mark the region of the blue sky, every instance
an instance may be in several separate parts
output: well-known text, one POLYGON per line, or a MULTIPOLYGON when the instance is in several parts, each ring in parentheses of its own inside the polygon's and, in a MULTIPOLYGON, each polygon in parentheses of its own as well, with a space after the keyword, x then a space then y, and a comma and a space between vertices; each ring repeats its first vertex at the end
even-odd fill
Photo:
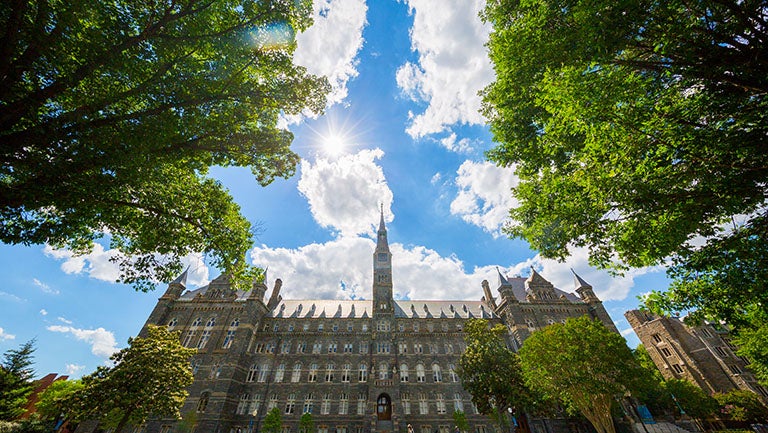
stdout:
MULTIPOLYGON (((509 189, 515 185, 514 170, 485 163, 483 153, 494 145, 480 113, 479 91, 494 78, 483 44, 490 29, 476 17, 483 1, 455 0, 405 0, 399 1, 317 0, 315 25, 299 37, 295 59, 314 73, 328 76, 334 87, 325 116, 284 120, 295 135, 293 148, 303 159, 294 177, 259 188, 247 169, 214 169, 211 174, 226 185, 250 221, 262 227, 248 259, 267 268, 270 287, 275 278, 282 278, 284 298, 369 298, 374 229, 383 203, 393 257, 395 294, 399 297, 414 299, 480 299, 483 278, 496 287, 495 267, 510 275, 529 275, 531 265, 560 289, 574 291, 570 267, 590 283, 633 348, 638 342, 622 315, 625 310, 636 307, 638 294, 667 287, 663 268, 636 269, 617 279, 588 265, 585 250, 575 248, 565 264, 541 258, 522 240, 510 240, 500 233, 510 207, 516 205, 509 189)), ((0 246, 0 269, 5 281, 0 287, 0 351, 11 349, 32 338, 37 338, 36 369, 39 376, 52 372, 80 376, 91 372, 139 331, 166 285, 151 293, 136 293, 129 287, 113 283, 118 271, 108 260, 111 252, 100 245, 87 257, 73 257, 71 253, 42 246, 0 246)), ((217 270, 207 267, 203 256, 189 256, 191 272, 187 287, 196 287, 219 275, 217 270)))

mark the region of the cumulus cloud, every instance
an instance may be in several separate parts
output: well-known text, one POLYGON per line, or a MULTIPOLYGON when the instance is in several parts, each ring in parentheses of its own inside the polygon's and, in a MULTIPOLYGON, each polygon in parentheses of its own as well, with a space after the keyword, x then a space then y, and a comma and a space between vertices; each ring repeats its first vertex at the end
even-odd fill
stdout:
POLYGON ((314 23, 309 29, 297 36, 297 48, 294 54, 294 58, 297 63, 307 68, 311 74, 327 76, 332 86, 332 91, 328 98, 328 105, 340 102, 347 96, 347 82, 358 75, 356 57, 363 44, 362 32, 366 24, 366 17, 367 7, 364 0, 315 0, 314 5, 314 23))
MULTIPOLYGON (((94 244, 93 251, 84 255, 77 255, 68 249, 56 249, 47 244, 43 250, 44 254, 54 259, 62 261, 61 270, 68 274, 86 274, 91 278, 103 281, 116 282, 119 276, 119 268, 117 264, 109 260, 113 257, 119 256, 120 252, 114 249, 105 250, 101 244, 94 244)), ((181 258, 182 265, 189 268, 187 283, 190 287, 206 284, 209 279, 208 267, 203 262, 201 253, 193 253, 181 258)))
POLYGON ((42 308, 39 312, 42 316, 46 316, 48 314, 47 310, 43 309, 42 308))
POLYGON ((75 376, 85 369, 85 365, 71 364, 66 364, 65 368, 68 376, 75 376))
POLYGON ((52 325, 45 328, 52 332, 57 332, 66 334, 70 334, 80 341, 83 341, 91 345, 91 352, 95 355, 104 358, 108 358, 118 350, 115 338, 113 333, 101 327, 94 329, 81 329, 69 326, 52 325))
POLYGON ((481 102, 478 92, 493 80, 493 71, 484 46, 490 32, 490 26, 482 22, 478 15, 485 2, 481 0, 404 0, 415 20, 410 33, 412 50, 418 54, 418 61, 403 64, 396 73, 397 84, 405 94, 415 101, 426 103, 425 111, 416 114, 412 113, 411 123, 405 131, 414 138, 446 131, 452 124, 483 124, 484 120, 479 113, 481 102))
POLYGON ((0 340, 12 340, 16 338, 17 337, 13 334, 10 334, 5 331, 1 326, 0 329, 0 340))
POLYGON ((35 286, 39 288, 45 293, 57 295, 60 294, 60 291, 56 289, 51 288, 48 284, 42 282, 36 278, 33 278, 33 283, 35 286))
POLYGON ((489 162, 482 162, 464 161, 457 171, 456 184, 459 189, 457 195, 450 205, 451 213, 460 217, 465 221, 497 236, 501 235, 501 229, 508 217, 509 209, 518 205, 510 190, 519 183, 513 168, 499 167, 489 162))
MULTIPOLYGON (((284 248, 270 248, 263 245, 251 250, 252 263, 269 268, 270 285, 277 277, 284 281, 281 293, 285 299, 350 299, 369 298, 372 285, 372 257, 375 245, 373 240, 361 237, 343 237, 324 243, 315 243, 294 249, 284 248)), ((446 257, 431 249, 421 246, 408 246, 398 243, 390 243, 393 259, 393 282, 395 297, 399 299, 480 299, 483 295, 480 282, 487 279, 494 291, 498 286, 497 265, 480 266, 468 270, 460 258, 453 255, 446 257)), ((625 299, 634 284, 634 279, 643 274, 662 270, 653 268, 638 270, 619 278, 612 277, 605 271, 597 270, 588 266, 586 251, 580 250, 564 263, 543 259, 539 256, 506 266, 498 265, 499 271, 508 276, 528 276, 532 266, 556 287, 567 292, 575 292, 574 278, 570 269, 574 268, 580 276, 592 285, 596 294, 604 301, 625 299)))
POLYGON ((379 149, 363 150, 355 154, 345 155, 333 160, 320 158, 314 164, 306 161, 301 164, 301 177, 298 183, 298 189, 307 198, 313 218, 323 227, 331 228, 343 235, 353 235, 371 232, 373 225, 379 222, 379 205, 384 204, 385 221, 392 221, 390 207, 393 199, 393 195, 387 184, 382 168, 375 162, 385 154, 379 149))

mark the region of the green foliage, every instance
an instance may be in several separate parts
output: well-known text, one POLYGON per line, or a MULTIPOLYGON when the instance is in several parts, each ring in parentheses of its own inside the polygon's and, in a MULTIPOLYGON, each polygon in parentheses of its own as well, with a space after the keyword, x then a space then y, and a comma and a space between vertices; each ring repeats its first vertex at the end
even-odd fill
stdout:
POLYGON ((27 419, 10 422, 11 421, 0 421, 0 433, 49 433, 53 430, 52 425, 48 422, 32 416, 34 417, 27 419))
POLYGON ((761 315, 761 319, 755 318, 754 325, 739 329, 737 334, 733 341, 738 347, 737 355, 745 357, 752 362, 747 366, 755 375, 760 383, 764 386, 768 386, 768 315, 761 315))
POLYGON ((536 410, 539 399, 525 384, 522 374, 519 357, 506 346, 503 337, 507 332, 503 325, 497 325, 489 329, 488 321, 481 319, 469 319, 464 326, 466 349, 461 355, 457 373, 461 379, 463 388, 471 394, 472 401, 482 414, 491 416, 500 424, 504 422, 508 408, 514 408, 522 410, 536 410))
POLYGON ((185 388, 192 383, 193 377, 189 364, 190 358, 197 350, 186 348, 180 344, 178 332, 168 331, 166 327, 149 325, 147 329, 147 336, 128 339, 129 347, 118 352, 109 358, 116 364, 112 367, 101 366, 93 373, 82 378, 83 388, 74 394, 68 412, 73 420, 98 419, 119 431, 126 424, 140 425, 150 416, 180 418, 179 410, 188 395, 185 388))
POLYGON ((460 432, 468 432, 470 428, 466 415, 463 411, 455 410, 453 414, 454 423, 460 432))
POLYGON ((482 17, 494 26, 488 45, 497 80, 484 90, 484 110, 498 146, 487 155, 496 164, 515 167, 521 183, 512 191, 521 204, 512 211, 508 234, 524 238, 545 257, 566 258, 569 247, 588 247, 592 264, 619 270, 629 267, 673 263, 668 273, 675 280, 669 291, 650 295, 645 304, 658 314, 695 309, 691 319, 723 320, 735 326, 756 328, 756 322, 745 323, 744 313, 756 308, 768 315, 768 256, 768 214, 765 207, 768 164, 768 32, 764 23, 765 6, 763 1, 721 2, 710 0, 601 0, 584 3, 570 0, 489 1, 482 17), (694 239, 706 240, 702 248, 692 247, 694 239))
POLYGON ((611 408, 615 397, 638 388, 644 375, 643 369, 637 363, 622 337, 606 328, 600 321, 584 316, 574 319, 568 319, 565 324, 557 323, 536 331, 525 341, 519 353, 525 379, 531 388, 561 402, 572 413, 580 412, 593 424, 598 433, 613 433, 615 429, 611 417, 611 408))
POLYGON ((187 412, 182 415, 182 420, 178 422, 177 431, 180 433, 188 433, 193 432, 196 425, 198 421, 198 416, 197 411, 193 410, 187 412))
POLYGON ((223 185, 207 177, 210 166, 249 167, 260 184, 292 175, 299 157, 289 149, 293 134, 277 126, 279 115, 323 110, 328 81, 307 74, 305 68, 293 64, 294 35, 311 25, 311 1, 240 2, 185 0, 173 2, 115 0, 110 2, 25 0, 0 4, 0 26, 6 35, 0 55, 0 229, 0 241, 12 244, 44 244, 69 248, 80 255, 89 251, 97 239, 105 236, 122 254, 114 258, 121 268, 120 280, 148 290, 157 281, 170 281, 180 270, 180 257, 192 252, 205 252, 211 263, 245 283, 254 271, 245 264, 244 255, 252 243, 251 227, 223 185))
POLYGON ((638 381, 638 387, 633 391, 632 395, 639 400, 642 404, 646 405, 653 414, 660 414, 674 411, 674 402, 670 394, 664 386, 664 378, 648 353, 646 348, 641 344, 632 351, 634 359, 643 368, 642 379, 638 381))
POLYGON ((273 407, 267 414, 264 419, 263 424, 261 431, 264 433, 281 433, 283 424, 282 419, 281 411, 277 407, 273 407))
POLYGON ((56 380, 38 396, 38 401, 36 405, 37 414, 44 419, 54 420, 63 415, 66 417, 66 413, 69 402, 77 392, 82 391, 83 385, 80 380, 56 380))
POLYGON ((664 388, 673 398, 679 411, 681 409, 688 415, 697 419, 705 419, 712 416, 717 408, 717 401, 705 393, 702 389, 690 382, 684 379, 671 379, 664 382, 664 388))
POLYGON ((18 349, 12 349, 5 352, 0 367, 0 420, 12 421, 24 413, 27 400, 34 387, 32 380, 35 371, 31 368, 33 361, 33 354, 35 350, 35 340, 31 340, 21 345, 18 349))
POLYGON ((727 419, 735 421, 745 421, 751 423, 764 423, 768 422, 768 409, 757 394, 744 390, 734 390, 727 393, 718 393, 713 396, 719 405, 719 413, 727 419))
POLYGON ((299 433, 314 433, 314 422, 311 413, 305 413, 300 417, 299 424, 299 433))

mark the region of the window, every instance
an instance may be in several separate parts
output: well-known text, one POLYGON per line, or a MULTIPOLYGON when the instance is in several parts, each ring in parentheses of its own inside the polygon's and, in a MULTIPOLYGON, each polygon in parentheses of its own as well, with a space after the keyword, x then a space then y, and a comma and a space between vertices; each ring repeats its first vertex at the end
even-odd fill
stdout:
POLYGON ((205 411, 209 401, 209 393, 207 392, 203 392, 198 402, 197 408, 197 412, 203 412, 205 411))
POLYGON ((418 343, 414 344, 414 353, 419 353, 417 354, 423 353, 423 348, 421 343, 418 343))
POLYGON ((434 344, 429 344, 429 353, 432 354, 438 354, 438 346, 434 344))
POLYGON ((288 325, 288 332, 293 332, 294 330, 294 324, 292 323, 288 325))
POLYGON ((406 415, 410 415, 411 413, 410 401, 410 397, 409 393, 401 393, 401 401, 403 413, 406 415))
POLYGON ((269 366, 267 363, 263 363, 260 369, 260 373, 258 378, 258 382, 266 382, 267 378, 269 374, 269 366))
POLYGON ((162 425, 160 429, 160 433, 170 433, 171 429, 171 426, 169 425, 162 425))
POLYGON ((440 366, 437 364, 433 364, 432 368, 433 372, 433 381, 436 382, 442 382, 442 374, 440 366))
POLYGON ((285 408, 285 414, 293 414, 295 411, 295 400, 296 396, 295 393, 291 393, 288 397, 285 408))
POLYGON ((177 324, 178 322, 177 318, 174 318, 170 320, 167 326, 169 330, 173 330, 177 324))
POLYGON ((325 393, 321 402, 321 414, 326 415, 330 413, 331 401, 331 394, 329 393, 325 393))
POLYGON ((360 364, 359 367, 359 374, 358 381, 363 382, 367 381, 368 377, 367 372, 367 368, 366 364, 360 364))
POLYGON ((487 430, 485 426, 481 425, 476 427, 476 433, 487 433, 487 430))
POLYGON ((420 429, 420 432, 423 433, 432 433, 430 425, 422 425, 420 429))
POLYGON ((332 330, 333 332, 337 332, 339 329, 339 325, 335 323, 332 326, 332 330))
POLYGON ((716 346, 714 349, 720 357, 727 357, 729 356, 725 348, 723 347, 716 346))
POLYGON ((220 374, 221 374, 222 368, 219 363, 214 363, 211 367, 208 378, 211 379, 215 379, 219 378, 220 374))
POLYGON ((409 375, 408 368, 407 364, 404 363, 400 365, 400 381, 403 382, 408 382, 409 378, 409 375))
POLYGON ((352 353, 353 351, 353 344, 351 343, 345 343, 343 349, 344 353, 352 353))
POLYGON ((377 353, 390 353, 390 343, 386 342, 378 342, 376 343, 377 349, 377 353))
POLYGON ((347 393, 343 392, 342 392, 340 396, 339 413, 341 415, 346 415, 348 414, 349 404, 349 397, 347 393))
POLYGON ((364 323, 363 325, 362 323, 362 332, 367 332, 368 330, 368 324, 364 323))
POLYGON ((308 381, 311 382, 316 382, 317 378, 317 372, 318 366, 316 363, 312 363, 309 370, 308 377, 308 381))
POLYGON ((388 331, 390 330, 390 326, 389 322, 385 321, 379 321, 378 323, 377 330, 380 331, 388 331))
POLYGON ((335 365, 331 363, 330 362, 327 366, 325 380, 327 382, 332 382, 334 379, 334 373, 335 365))
POLYGON ((265 351, 265 347, 266 347, 264 343, 257 343, 255 349, 254 353, 262 353, 265 351))
POLYGON ((359 353, 363 354, 367 354, 369 349, 368 343, 362 342, 359 345, 359 353))
POLYGON ((275 343, 270 342, 272 343, 267 343, 265 350, 268 353, 275 353, 275 343))
POLYGON ((445 353, 448 354, 453 354, 453 345, 449 343, 446 343, 445 346, 445 353))
POLYGON ((407 352, 407 344, 405 343, 399 343, 398 346, 398 353, 401 354, 406 354, 407 352))
POLYGON ((419 412, 421 415, 425 415, 429 413, 428 411, 428 407, 427 394, 425 393, 420 393, 419 396, 419 412))
POLYGON ((662 353, 665 357, 670 357, 672 354, 670 350, 668 348, 664 347, 660 349, 662 353))
POLYGON ((248 373, 247 375, 246 382, 251 382, 255 381, 258 376, 259 372, 259 366, 255 364, 253 364, 250 368, 248 373))
POLYGON ((305 397, 304 405, 303 406, 302 413, 307 413, 311 414, 312 413, 313 405, 313 397, 312 393, 308 393, 305 397))
POLYGON ((335 433, 348 433, 347 430, 347 428, 343 426, 337 426, 335 430, 335 433))
POLYGON ((728 366, 729 368, 733 374, 741 374, 742 372, 741 368, 738 366, 734 364, 729 364, 728 366))
POLYGON ((297 348, 296 352, 299 353, 305 353, 306 351, 307 343, 305 342, 300 342, 297 344, 297 348))
POLYGON ((362 392, 358 395, 357 414, 360 415, 364 415, 366 410, 367 396, 364 392, 362 392))
POLYGON ((403 332, 405 331, 405 327, 404 323, 400 323, 399 322, 398 327, 399 332, 403 332))
POLYGON ((273 332, 278 332, 279 330, 279 326, 276 322, 273 327, 273 332))
POLYGON ((318 426, 318 430, 317 433, 328 433, 328 427, 324 425, 320 425, 322 426, 318 426))
POLYGON ((459 411, 463 412, 464 410, 463 402, 461 394, 457 392, 457 393, 454 394, 454 411, 459 411))
POLYGON ((679 374, 682 374, 683 372, 683 370, 679 364, 673 364, 672 367, 675 372, 679 374))
POLYGON ((321 353, 322 349, 322 343, 314 343, 313 346, 312 352, 313 354, 317 354, 321 353))
POLYGON ((278 400, 276 392, 275 394, 274 392, 271 396, 267 406, 267 412, 268 412, 274 408, 276 408, 278 404, 278 400))
POLYGON ((255 394, 251 400, 251 402, 250 406, 248 410, 248 413, 254 416, 256 416, 260 407, 261 401, 261 395, 259 394, 255 394))
POLYGON ((658 334, 653 334, 652 336, 653 340, 657 343, 661 343, 662 341, 662 339, 660 335, 658 334))
POLYGON ((319 323, 317 329, 318 332, 322 332, 324 329, 324 325, 323 323, 319 323))
POLYGON ((445 414, 446 412, 446 407, 444 398, 444 394, 440 393, 436 393, 436 405, 438 414, 445 414))
POLYGON ((389 366, 387 363, 383 362, 379 364, 378 371, 378 375, 379 379, 384 380, 389 379, 390 377, 389 366))
POLYGON ((202 362, 200 360, 192 358, 190 365, 193 376, 196 375, 202 362))
POLYGON ((418 323, 414 323, 413 326, 413 330, 414 332, 418 332, 419 330, 419 325, 418 323))
POLYGON ((202 320, 199 316, 198 319, 197 317, 193 323, 192 323, 191 327, 198 327, 202 325, 202 320))
POLYGON ((333 342, 328 345, 328 353, 336 353, 337 351, 337 343, 333 342))
POLYGON ((417 382, 425 382, 425 371, 424 366, 420 363, 416 365, 417 382))
POLYGON ((350 378, 351 364, 344 364, 342 369, 341 382, 345 382, 345 383, 350 381, 350 378))
POLYGON ((278 383, 282 382, 284 377, 285 371, 285 364, 281 363, 278 367, 275 374, 275 382, 278 383))
POLYGON ((303 331, 308 331, 309 329, 309 324, 308 322, 303 324, 303 331))
POLYGON ((458 376, 455 370, 455 365, 453 364, 449 364, 449 375, 451 379, 452 382, 458 382, 459 380, 458 376))
POLYGON ((201 337, 196 347, 200 350, 200 349, 204 349, 211 335, 211 331, 210 329, 206 329, 202 331, 202 333, 201 337))
POLYGON ((243 415, 247 414, 247 411, 250 405, 250 394, 246 393, 242 393, 240 397, 235 413, 238 415, 243 415))
POLYGON ((448 330, 448 324, 444 322, 443 324, 442 322, 441 328, 443 332, 447 332, 448 330))
POLYGON ((427 325, 427 329, 429 333, 434 332, 434 324, 430 323, 427 325))
POLYGON ((283 354, 287 354, 290 353, 291 343, 290 341, 287 341, 282 343, 280 352, 283 354))
POLYGON ((712 336, 712 335, 708 329, 702 327, 701 329, 700 327, 700 331, 703 336, 707 338, 711 338, 712 336))
POLYGON ((190 347, 191 344, 196 333, 196 331, 194 330, 189 330, 186 334, 182 344, 185 347, 190 347))
POLYGON ((301 373, 301 367, 302 367, 301 363, 296 363, 293 368, 293 370, 291 378, 291 382, 296 383, 300 381, 301 373))
POLYGON ((352 323, 348 323, 347 326, 347 332, 353 332, 354 328, 353 324, 352 323))

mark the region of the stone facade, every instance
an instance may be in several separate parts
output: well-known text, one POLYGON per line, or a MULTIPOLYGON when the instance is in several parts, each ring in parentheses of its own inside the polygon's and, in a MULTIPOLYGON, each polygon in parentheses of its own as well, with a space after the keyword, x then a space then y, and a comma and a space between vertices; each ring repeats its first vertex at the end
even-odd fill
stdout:
MULTIPOLYGON (((186 291, 184 275, 170 284, 146 323, 164 325, 180 332, 183 344, 200 349, 192 362, 195 379, 181 413, 197 412, 195 432, 248 433, 261 430, 266 412, 276 406, 283 415, 284 432, 296 433, 302 413, 311 412, 317 433, 358 433, 378 431, 406 432, 409 423, 416 433, 453 432, 453 412, 460 409, 466 413, 472 432, 481 433, 493 430, 487 417, 477 414, 455 371, 464 346, 463 324, 473 317, 508 326, 510 347, 518 348, 533 330, 583 314, 598 318, 613 330, 617 329, 589 285, 575 275, 575 295, 556 288, 534 270, 529 278, 507 278, 499 273, 498 299, 493 296, 488 282, 483 280, 481 301, 394 300, 392 293, 392 256, 389 249, 386 229, 382 216, 373 258, 372 300, 284 300, 280 295, 282 282, 277 280, 269 298, 265 299, 267 286, 257 282, 249 292, 232 291, 225 275, 218 277, 202 288, 186 291)), ((157 420, 146 423, 146 433, 177 431, 175 421, 157 420)), ((533 424, 531 430, 544 431, 543 425, 533 424)))
POLYGON ((727 326, 709 324, 693 327, 689 327, 678 318, 657 316, 637 310, 625 312, 625 316, 665 379, 686 379, 702 388, 707 393, 724 393, 737 389, 748 390, 756 393, 764 398, 768 397, 768 392, 758 384, 756 378, 747 368, 748 362, 734 353, 737 348, 731 343, 727 326))

